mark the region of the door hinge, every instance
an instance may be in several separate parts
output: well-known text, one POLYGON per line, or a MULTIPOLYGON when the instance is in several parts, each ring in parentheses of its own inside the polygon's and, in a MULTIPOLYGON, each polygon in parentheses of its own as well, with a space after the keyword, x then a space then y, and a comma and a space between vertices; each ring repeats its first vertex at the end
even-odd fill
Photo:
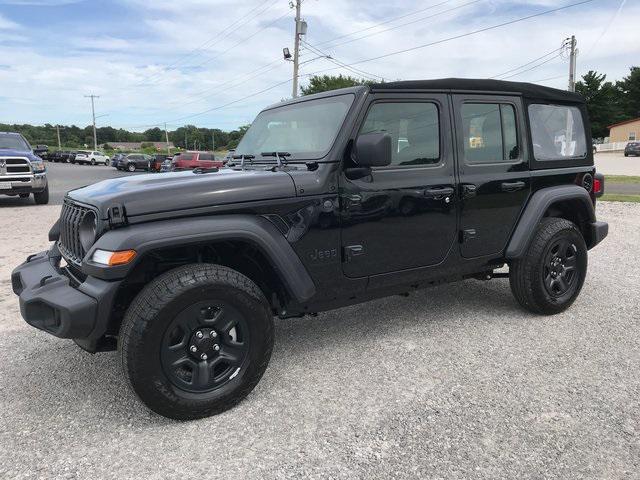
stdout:
POLYGON ((465 229, 460 232, 460 243, 463 243, 476 238, 477 237, 477 233, 475 229, 465 229))

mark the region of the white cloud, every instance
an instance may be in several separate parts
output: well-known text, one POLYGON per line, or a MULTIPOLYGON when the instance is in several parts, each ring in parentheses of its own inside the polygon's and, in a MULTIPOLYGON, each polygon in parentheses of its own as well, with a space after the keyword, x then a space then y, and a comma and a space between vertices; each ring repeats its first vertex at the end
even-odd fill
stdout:
MULTIPOLYGON (((9 68, 0 69, 0 82, 4 99, 0 99, 1 121, 50 123, 89 122, 89 106, 83 95, 91 92, 102 96, 95 104, 100 114, 110 113, 103 121, 118 126, 159 124, 241 99, 291 77, 291 64, 280 59, 282 47, 292 47, 292 15, 285 0, 273 3, 272 7, 254 18, 247 13, 261 2, 146 0, 119 0, 130 9, 144 35, 137 38, 131 28, 102 28, 99 14, 89 24, 100 33, 95 35, 80 29, 63 36, 52 31, 46 45, 24 42, 0 43, 0 58, 9 68), (247 22, 227 29, 243 15, 247 22), (265 28, 285 12, 288 16, 265 28), (206 47, 193 51, 206 41, 206 47)), ((592 47, 619 5, 611 1, 607 8, 578 8, 375 61, 359 64, 355 68, 384 76, 387 80, 459 76, 488 77, 521 65, 559 46, 563 38, 575 33, 579 46, 578 68, 581 75, 591 68, 609 74, 609 79, 621 78, 638 55, 637 19, 640 15, 640 6, 629 3, 604 36, 592 47)), ((506 0, 487 0, 440 16, 340 46, 325 48, 339 61, 350 63, 452 36, 557 6, 550 0, 520 2, 516 7, 506 0)), ((303 15, 309 24, 308 42, 315 44, 368 27, 422 7, 410 0, 363 3, 357 0, 305 1, 303 15)), ((290 95, 290 83, 225 108, 185 121, 210 126, 233 127, 249 121, 261 107, 290 95)), ((567 61, 558 59, 511 79, 527 81, 563 76, 543 83, 565 89, 567 61)), ((368 30, 367 34, 471 1, 453 0, 429 11, 368 30)), ((336 67, 322 58, 302 66, 302 74, 336 67)), ((0 27, 18 37, 15 24, 0 15, 0 27)), ((326 72, 354 74, 343 68, 326 72)))
POLYGON ((0 13, 0 30, 10 30, 19 28, 18 24, 6 18, 0 13))

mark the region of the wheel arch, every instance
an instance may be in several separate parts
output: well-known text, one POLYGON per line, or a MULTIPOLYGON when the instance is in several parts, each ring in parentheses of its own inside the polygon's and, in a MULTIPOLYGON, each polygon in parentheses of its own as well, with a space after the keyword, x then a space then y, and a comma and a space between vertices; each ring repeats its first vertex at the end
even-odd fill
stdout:
POLYGON ((148 267, 164 262, 175 267, 183 263, 195 261, 220 264, 236 269, 250 278, 269 293, 277 293, 280 301, 287 300, 282 297, 284 293, 300 304, 312 297, 316 291, 315 285, 296 253, 282 234, 272 223, 260 216, 248 215, 222 215, 210 217, 200 217, 152 222, 109 231, 97 241, 86 256, 83 265, 83 272, 104 279, 126 279, 146 272, 148 267), (97 248, 111 251, 126 250, 136 250, 136 258, 131 264, 113 267, 100 266, 89 260, 97 248), (268 274, 269 279, 256 278, 256 270, 268 274), (284 291, 279 293, 277 281, 284 291))
POLYGON ((580 230, 589 249, 597 243, 592 234, 593 230, 591 226, 596 220, 594 206, 589 193, 582 187, 575 185, 564 185, 544 188, 539 190, 533 194, 522 214, 507 246, 505 254, 505 259, 514 259, 522 257, 528 247, 538 225, 543 218, 550 217, 563 218, 573 222, 580 230))

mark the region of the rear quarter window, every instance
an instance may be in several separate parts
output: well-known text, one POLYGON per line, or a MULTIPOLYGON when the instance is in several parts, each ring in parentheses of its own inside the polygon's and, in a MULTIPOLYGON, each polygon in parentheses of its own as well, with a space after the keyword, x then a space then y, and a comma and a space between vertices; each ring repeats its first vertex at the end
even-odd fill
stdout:
POLYGON ((538 161, 545 161, 577 159, 585 158, 587 154, 587 145, 585 131, 581 113, 577 107, 573 106, 541 104, 530 104, 528 109, 534 157, 538 161))

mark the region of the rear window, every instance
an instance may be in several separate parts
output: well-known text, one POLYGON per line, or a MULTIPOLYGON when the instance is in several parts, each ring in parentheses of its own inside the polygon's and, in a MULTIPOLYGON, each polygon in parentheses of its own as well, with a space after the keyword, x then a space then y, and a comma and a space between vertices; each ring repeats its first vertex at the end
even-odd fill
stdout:
POLYGON ((585 131, 580 110, 576 107, 572 106, 551 105, 545 104, 531 104, 528 109, 531 128, 531 134, 535 159, 539 161, 573 159, 586 157, 587 152, 585 131))

